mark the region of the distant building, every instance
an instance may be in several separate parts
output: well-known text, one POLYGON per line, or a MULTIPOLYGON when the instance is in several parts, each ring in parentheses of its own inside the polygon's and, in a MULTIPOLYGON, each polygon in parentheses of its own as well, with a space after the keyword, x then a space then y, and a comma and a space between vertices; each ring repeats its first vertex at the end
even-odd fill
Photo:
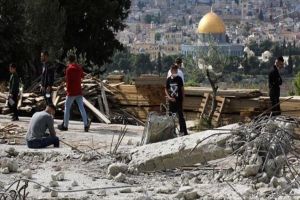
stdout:
POLYGON ((180 54, 180 45, 178 44, 165 44, 165 45, 150 43, 135 43, 137 44, 133 44, 130 49, 130 52, 134 54, 149 54, 150 56, 150 60, 152 60, 153 61, 158 59, 159 55, 163 56, 176 55, 180 54))
POLYGON ((208 13, 200 20, 197 31, 198 36, 198 40, 199 41, 194 44, 189 45, 185 44, 181 45, 181 53, 184 55, 193 55, 199 52, 200 51, 204 52, 208 50, 209 46, 209 42, 214 41, 217 45, 218 49, 224 54, 230 56, 243 56, 243 52, 244 46, 240 44, 234 44, 229 42, 228 36, 226 36, 226 31, 224 23, 220 17, 218 15, 211 11, 212 12, 208 13))

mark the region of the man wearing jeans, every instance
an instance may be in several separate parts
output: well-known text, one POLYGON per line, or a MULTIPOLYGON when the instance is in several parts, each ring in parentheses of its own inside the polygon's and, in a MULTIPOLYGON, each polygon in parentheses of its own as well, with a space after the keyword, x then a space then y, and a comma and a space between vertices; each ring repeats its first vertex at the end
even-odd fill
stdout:
POLYGON ((48 105, 45 110, 40 112, 36 112, 32 117, 30 121, 29 126, 26 137, 27 145, 30 148, 44 148, 53 144, 55 148, 56 147, 59 147, 59 139, 56 135, 56 133, 54 127, 54 122, 53 117, 55 114, 55 106, 53 105, 48 105), (48 128, 50 134, 45 133, 48 128))
POLYGON ((81 80, 84 76, 82 68, 75 61, 75 56, 71 54, 68 58, 69 62, 66 72, 66 79, 67 95, 65 105, 64 116, 64 120, 62 124, 58 125, 58 129, 62 131, 64 131, 68 130, 69 119, 70 115, 70 110, 74 100, 77 102, 79 108, 84 124, 84 129, 87 133, 89 129, 87 115, 84 106, 83 101, 81 84, 81 80))

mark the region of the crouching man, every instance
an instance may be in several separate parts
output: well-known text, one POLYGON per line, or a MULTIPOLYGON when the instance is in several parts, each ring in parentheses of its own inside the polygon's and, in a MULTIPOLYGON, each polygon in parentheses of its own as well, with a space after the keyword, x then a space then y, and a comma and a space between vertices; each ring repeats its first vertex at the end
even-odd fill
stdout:
POLYGON ((40 112, 36 112, 32 117, 30 121, 29 126, 26 137, 27 145, 30 148, 44 148, 51 145, 54 145, 54 147, 59 147, 59 139, 56 135, 56 133, 54 127, 54 121, 53 116, 55 115, 55 111, 56 109, 54 105, 48 105, 45 110, 40 112), (49 131, 50 135, 46 133, 47 128, 49 131))

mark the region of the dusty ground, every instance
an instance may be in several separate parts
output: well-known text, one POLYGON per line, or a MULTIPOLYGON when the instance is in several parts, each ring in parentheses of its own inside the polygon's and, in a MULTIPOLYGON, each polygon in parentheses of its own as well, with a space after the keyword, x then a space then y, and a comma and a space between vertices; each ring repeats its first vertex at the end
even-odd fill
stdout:
MULTIPOLYGON (((129 200, 133 199, 137 200, 166 199, 243 199, 238 195, 242 195, 246 199, 266 199, 266 195, 272 192, 273 188, 261 187, 261 191, 254 189, 254 187, 247 179, 228 183, 219 181, 224 172, 220 172, 219 169, 229 167, 234 158, 230 157, 221 162, 214 161, 206 168, 201 165, 201 170, 195 167, 158 172, 148 173, 125 173, 125 179, 120 182, 107 174, 107 169, 110 164, 117 162, 126 161, 126 154, 138 144, 143 131, 143 127, 133 126, 127 126, 128 130, 118 151, 118 155, 113 155, 109 154, 111 141, 114 134, 113 149, 119 134, 124 125, 115 125, 97 124, 93 123, 89 133, 83 132, 83 126, 81 122, 70 121, 69 131, 63 132, 58 132, 58 136, 68 143, 79 147, 85 154, 73 150, 68 146, 61 144, 61 148, 49 148, 41 150, 30 150, 24 145, 12 145, 0 144, 0 156, 1 160, 7 158, 7 151, 10 147, 14 147, 18 153, 18 156, 14 157, 19 167, 17 172, 6 174, 0 173, 0 181, 1 185, 7 188, 11 182, 21 177, 21 172, 26 169, 32 170, 32 180, 48 187, 51 180, 51 176, 63 171, 65 175, 63 181, 58 181, 59 186, 54 189, 64 192, 58 192, 58 197, 51 197, 51 192, 43 192, 43 188, 39 189, 35 189, 35 183, 30 183, 27 189, 28 195, 28 199, 102 199, 129 200), (91 191, 87 191, 71 192, 75 190, 108 187, 119 187, 123 188, 100 189, 91 191), (78 181, 78 186, 71 186, 74 181, 78 181), (216 166, 214 171, 211 166, 216 166)), ((26 129, 30 118, 22 118, 17 124, 26 129)), ((0 116, 1 125, 9 123, 9 118, 6 116, 0 116)), ((62 122, 58 119, 56 125, 62 122)), ((286 196, 282 199, 292 199, 286 196)))

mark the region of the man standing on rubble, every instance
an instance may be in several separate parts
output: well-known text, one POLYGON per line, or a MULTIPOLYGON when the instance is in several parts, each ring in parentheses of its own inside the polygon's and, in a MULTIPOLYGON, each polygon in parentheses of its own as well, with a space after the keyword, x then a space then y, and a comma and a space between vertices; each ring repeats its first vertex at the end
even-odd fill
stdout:
POLYGON ((11 74, 9 82, 9 88, 8 105, 9 107, 11 112, 13 113, 12 120, 13 121, 19 121, 18 114, 18 108, 17 108, 19 93, 19 88, 20 80, 16 70, 17 68, 16 64, 13 63, 9 65, 9 70, 11 74))
POLYGON ((51 92, 52 94, 52 88, 54 81, 54 69, 52 65, 49 61, 49 54, 47 51, 43 51, 44 52, 41 52, 42 71, 41 84, 41 92, 45 99, 47 105, 53 104, 52 103, 52 97, 51 92))
MULTIPOLYGON (((177 66, 178 70, 177 75, 178 73, 179 78, 180 76, 184 84, 184 75, 182 69, 183 63, 181 58, 179 57, 178 56, 175 60, 175 66, 177 66)), ((172 73, 171 74, 171 69, 168 71, 167 78, 171 77, 172 73)))
POLYGON ((84 128, 85 132, 88 132, 89 128, 87 116, 84 106, 83 101, 82 91, 81 84, 81 80, 84 76, 83 70, 81 66, 76 63, 76 59, 74 55, 70 55, 68 58, 69 62, 66 72, 66 77, 65 75, 66 80, 67 94, 65 105, 64 116, 64 120, 62 124, 58 125, 58 129, 62 131, 67 131, 69 122, 70 112, 71 107, 74 101, 76 101, 80 111, 84 124, 84 128))
POLYGON ((32 117, 30 121, 29 126, 26 137, 27 145, 30 148, 44 148, 51 145, 54 145, 54 147, 59 147, 59 139, 56 135, 56 133, 54 127, 54 119, 55 111, 56 109, 54 105, 48 105, 45 110, 40 112, 36 112, 32 117), (49 134, 46 133, 47 129, 49 130, 49 134))
POLYGON ((284 66, 284 60, 282 56, 281 56, 277 58, 272 70, 269 74, 269 94, 272 105, 272 115, 274 116, 279 115, 281 114, 280 103, 279 105, 280 89, 280 85, 282 85, 282 79, 279 72, 284 66))
POLYGON ((174 65, 172 65, 170 70, 171 72, 171 76, 167 79, 166 83, 165 92, 167 98, 169 102, 169 110, 171 114, 175 113, 178 115, 180 128, 179 135, 188 135, 187 131, 186 124, 183 113, 183 109, 184 89, 183 82, 182 78, 178 75, 178 66, 174 65))

